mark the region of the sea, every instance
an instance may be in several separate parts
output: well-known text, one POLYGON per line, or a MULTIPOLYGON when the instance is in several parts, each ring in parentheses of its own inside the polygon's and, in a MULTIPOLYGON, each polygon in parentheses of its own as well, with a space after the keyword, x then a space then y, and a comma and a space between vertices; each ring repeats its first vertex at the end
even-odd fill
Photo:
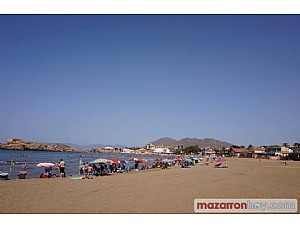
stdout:
MULTIPOLYGON (((26 160, 27 164, 27 172, 26 179, 31 178, 39 178, 40 176, 45 170, 44 168, 37 168, 37 164, 44 162, 59 163, 62 158, 65 161, 66 165, 65 171, 67 176, 72 176, 79 175, 80 163, 80 158, 83 163, 92 161, 99 158, 103 158, 108 159, 115 158, 125 160, 130 161, 125 166, 129 166, 133 167, 134 163, 129 160, 130 158, 135 157, 139 158, 146 159, 151 163, 157 158, 161 155, 152 155, 134 154, 112 153, 97 153, 83 152, 85 153, 77 152, 63 152, 41 151, 32 151, 10 150, 0 150, 0 171, 3 173, 9 173, 10 179, 18 179, 18 175, 21 170, 25 160, 26 160)), ((59 170, 54 169, 50 172, 59 176, 59 170)))

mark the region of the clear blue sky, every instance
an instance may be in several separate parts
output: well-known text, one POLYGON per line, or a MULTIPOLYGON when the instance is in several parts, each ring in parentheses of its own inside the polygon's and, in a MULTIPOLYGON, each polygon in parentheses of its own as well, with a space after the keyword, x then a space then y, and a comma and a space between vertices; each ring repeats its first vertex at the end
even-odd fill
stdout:
POLYGON ((300 15, 0 15, 0 142, 4 142, 7 138, 18 137, 27 140, 49 142, 70 142, 83 145, 93 143, 134 145, 140 146, 164 136, 180 139, 184 137, 213 138, 241 145, 254 145, 292 143, 300 141, 300 15))

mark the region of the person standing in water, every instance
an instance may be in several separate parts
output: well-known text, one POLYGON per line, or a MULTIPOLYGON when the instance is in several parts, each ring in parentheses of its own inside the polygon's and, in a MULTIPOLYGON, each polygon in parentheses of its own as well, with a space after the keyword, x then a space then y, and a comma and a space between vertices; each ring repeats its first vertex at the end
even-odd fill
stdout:
POLYGON ((24 162, 21 168, 21 170, 18 175, 19 177, 19 179, 25 179, 27 172, 27 162, 25 159, 24 162))
POLYGON ((22 170, 20 171, 26 171, 27 169, 27 161, 25 159, 24 162, 22 166, 22 170))
POLYGON ((61 178, 65 178, 66 174, 65 176, 65 163, 62 158, 59 164, 60 172, 60 176, 61 178))

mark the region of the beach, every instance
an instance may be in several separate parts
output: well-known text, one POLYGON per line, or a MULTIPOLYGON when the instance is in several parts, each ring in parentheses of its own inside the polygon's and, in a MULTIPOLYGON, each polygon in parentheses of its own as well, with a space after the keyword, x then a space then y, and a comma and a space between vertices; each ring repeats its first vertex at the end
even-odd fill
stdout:
POLYGON ((229 168, 214 168, 212 163, 205 167, 197 164, 188 168, 172 167, 166 170, 155 169, 118 174, 87 179, 74 180, 69 177, 63 179, 59 178, 41 179, 37 178, 21 180, 0 181, 0 214, 30 213, 73 213, 93 214, 102 213, 194 213, 194 199, 232 198, 239 199, 298 199, 298 214, 300 206, 300 162, 288 161, 287 166, 283 166, 279 161, 275 160, 236 158, 226 158, 229 168))

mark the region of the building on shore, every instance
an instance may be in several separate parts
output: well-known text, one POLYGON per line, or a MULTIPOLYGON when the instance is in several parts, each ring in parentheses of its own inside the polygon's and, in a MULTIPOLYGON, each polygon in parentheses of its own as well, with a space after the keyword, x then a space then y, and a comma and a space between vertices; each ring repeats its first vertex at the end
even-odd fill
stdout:
POLYGON ((261 158, 266 156, 267 154, 266 149, 263 147, 251 147, 250 149, 249 147, 249 152, 252 153, 252 157, 255 158, 261 158))
POLYGON ((230 151, 230 155, 234 157, 238 157, 243 158, 252 157, 252 153, 247 149, 245 148, 231 148, 230 151))
POLYGON ((287 157, 294 153, 294 151, 292 149, 282 146, 280 150, 281 151, 276 152, 275 155, 276 156, 287 157))

